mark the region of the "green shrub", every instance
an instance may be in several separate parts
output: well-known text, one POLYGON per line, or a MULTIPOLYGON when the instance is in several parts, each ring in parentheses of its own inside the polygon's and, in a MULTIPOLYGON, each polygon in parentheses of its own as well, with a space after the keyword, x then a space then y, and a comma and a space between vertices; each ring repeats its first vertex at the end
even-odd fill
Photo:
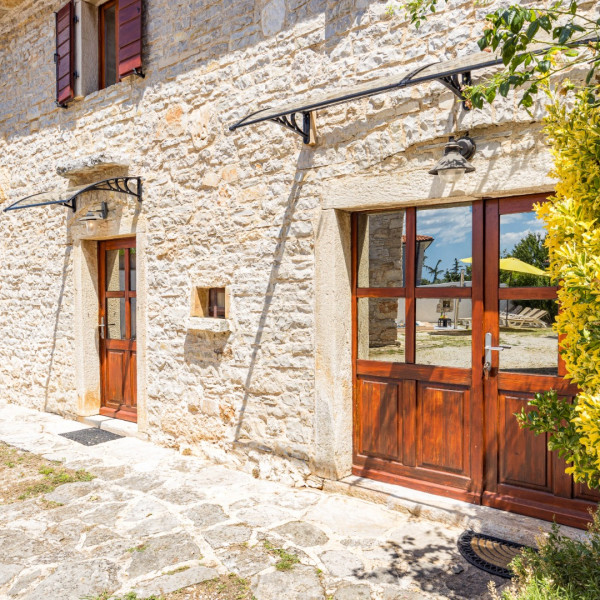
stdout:
POLYGON ((560 534, 558 526, 554 525, 547 539, 540 544, 539 552, 526 550, 510 564, 516 576, 513 586, 502 594, 502 600, 600 600, 600 516, 597 512, 589 529, 588 539, 584 541, 573 540, 560 534))

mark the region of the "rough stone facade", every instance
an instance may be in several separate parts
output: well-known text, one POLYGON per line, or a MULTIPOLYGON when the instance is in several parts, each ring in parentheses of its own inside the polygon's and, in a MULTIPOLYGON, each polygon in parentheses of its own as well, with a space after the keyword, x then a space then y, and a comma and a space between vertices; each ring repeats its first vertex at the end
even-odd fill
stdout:
POLYGON ((0 396, 3 400, 75 417, 93 413, 99 399, 95 239, 130 234, 138 235, 138 356, 139 428, 153 440, 225 462, 232 461, 258 476, 304 485, 310 473, 337 478, 350 472, 352 409, 349 249, 349 212, 551 190, 540 122, 517 108, 515 97, 490 109, 466 113, 448 90, 435 82, 337 106, 317 113, 317 146, 304 146, 299 137, 271 122, 230 132, 228 127, 250 111, 394 73, 406 74, 420 65, 474 53, 484 12, 470 1, 453 1, 415 32, 399 12, 390 18, 386 2, 374 0, 144 0, 144 79, 134 77, 74 101, 67 110, 55 107, 54 14, 61 0, 24 0, 0 12, 0 201, 3 206, 28 194, 93 181, 101 175, 124 174, 143 177, 143 202, 109 196, 111 214, 95 236, 88 237, 78 220, 100 196, 86 197, 75 214, 58 206, 2 214, 0 229, 0 396), (449 189, 427 174, 451 133, 468 131, 477 140, 476 172, 449 189), (229 332, 200 331, 187 327, 193 286, 228 287, 230 296, 229 332))

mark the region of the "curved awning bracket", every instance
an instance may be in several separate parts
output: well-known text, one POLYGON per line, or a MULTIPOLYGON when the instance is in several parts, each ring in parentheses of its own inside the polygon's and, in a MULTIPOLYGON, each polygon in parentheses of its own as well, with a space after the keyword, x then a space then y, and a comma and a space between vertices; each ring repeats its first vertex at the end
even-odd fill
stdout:
POLYGON ((63 193, 45 192, 34 194, 18 200, 3 210, 5 212, 42 206, 57 205, 61 205, 70 208, 74 213, 77 208, 77 200, 79 196, 88 192, 101 191, 106 191, 130 195, 136 197, 138 201, 142 202, 142 185, 140 177, 115 177, 102 180, 70 192, 63 193))

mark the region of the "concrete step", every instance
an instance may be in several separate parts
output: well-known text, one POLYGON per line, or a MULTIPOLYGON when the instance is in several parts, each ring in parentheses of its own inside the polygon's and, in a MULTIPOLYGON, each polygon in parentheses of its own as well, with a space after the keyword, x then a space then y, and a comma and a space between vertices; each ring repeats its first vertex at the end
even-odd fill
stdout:
MULTIPOLYGON (((488 507, 476 505, 399 486, 355 476, 350 476, 338 481, 324 480, 323 489, 330 492, 345 494, 384 505, 390 509, 410 514, 416 517, 467 529, 535 547, 537 537, 550 531, 552 524, 549 522, 488 507)), ((560 526, 561 532, 568 537, 575 539, 583 539, 586 535, 585 531, 565 526, 560 526)))
POLYGON ((138 424, 122 420, 98 415, 93 416, 81 417, 77 420, 87 425, 111 432, 115 434, 127 437, 135 437, 139 439, 147 439, 147 435, 138 431, 138 424))

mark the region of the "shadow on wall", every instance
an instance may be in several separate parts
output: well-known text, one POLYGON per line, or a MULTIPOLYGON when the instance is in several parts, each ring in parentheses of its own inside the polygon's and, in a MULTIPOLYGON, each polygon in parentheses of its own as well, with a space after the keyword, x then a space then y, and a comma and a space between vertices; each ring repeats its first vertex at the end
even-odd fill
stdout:
POLYGON ((53 330, 50 357, 47 375, 44 387, 44 412, 49 412, 49 391, 55 359, 58 331, 66 285, 67 277, 71 263, 72 246, 68 245, 65 250, 62 269, 60 289, 56 303, 56 307, 53 330))
POLYGON ((188 332, 185 337, 184 344, 184 360, 188 364, 203 368, 211 366, 218 367, 222 359, 226 360, 230 358, 227 345, 231 337, 231 333, 188 332))
MULTIPOLYGON (((240 442, 245 413, 250 400, 252 383, 257 360, 257 356, 260 349, 263 333, 276 289, 282 260, 284 256, 290 229, 293 223, 294 214, 301 190, 305 172, 296 169, 294 180, 288 198, 287 205, 277 239, 277 243, 274 253, 270 272, 264 296, 264 302, 258 322, 255 336, 253 341, 250 362, 244 382, 244 393, 235 428, 234 442, 240 444, 257 445, 264 449, 270 450, 261 442, 240 442)), ((301 156, 310 150, 304 148, 301 152, 301 156)))

